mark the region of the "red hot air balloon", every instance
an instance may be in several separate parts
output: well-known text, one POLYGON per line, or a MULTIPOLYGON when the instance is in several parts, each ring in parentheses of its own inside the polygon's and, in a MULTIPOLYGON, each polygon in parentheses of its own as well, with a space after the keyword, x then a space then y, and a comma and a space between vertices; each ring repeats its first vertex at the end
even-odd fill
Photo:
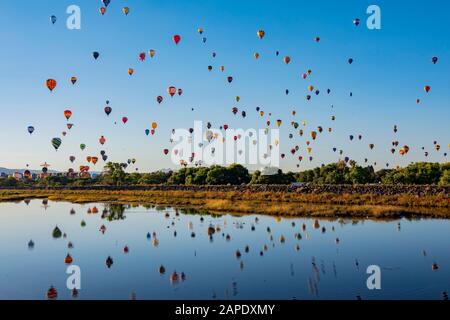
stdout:
POLYGON ((177 45, 178 45, 181 39, 181 36, 179 35, 174 35, 173 38, 174 43, 177 45))
POLYGON ((425 85, 427 86, 424 86, 424 90, 428 93, 430 91, 431 87, 429 85, 425 85))
POLYGON ((105 137, 103 136, 102 135, 99 139, 99 143, 102 145, 104 145, 106 141, 105 137))
POLYGON ((143 52, 139 54, 139 58, 142 62, 143 61, 146 59, 146 55, 145 52, 143 52))
POLYGON ((52 91, 56 88, 57 84, 56 80, 52 79, 48 79, 46 82, 46 85, 49 90, 52 91))
POLYGON ((177 90, 175 87, 172 86, 167 89, 168 94, 172 97, 176 94, 177 90))
POLYGON ((72 114, 73 113, 69 110, 65 110, 64 113, 65 118, 68 120, 71 118, 72 114))
POLYGON ((284 58, 284 62, 285 64, 289 64, 291 60, 292 59, 288 56, 285 56, 284 58))
POLYGON ((99 10, 102 15, 104 15, 106 12, 106 7, 101 7, 99 10))
POLYGON ((169 151, 168 149, 164 149, 164 151, 163 151, 165 155, 168 155, 169 151))
POLYGON ((128 118, 127 117, 123 117, 122 120, 122 121, 125 125, 128 121, 128 118))

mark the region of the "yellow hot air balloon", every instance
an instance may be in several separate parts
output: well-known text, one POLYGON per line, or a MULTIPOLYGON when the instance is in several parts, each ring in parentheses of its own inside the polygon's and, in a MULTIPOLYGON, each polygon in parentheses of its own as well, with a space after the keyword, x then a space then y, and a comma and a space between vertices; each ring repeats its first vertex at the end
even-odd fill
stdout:
POLYGON ((260 111, 260 115, 263 116, 264 116, 264 111, 260 111))
POLYGON ((130 10, 129 7, 124 7, 122 10, 125 15, 128 15, 130 10))
POLYGON ((282 123, 282 120, 278 119, 276 122, 278 127, 280 127, 282 123))
POLYGON ((239 102, 240 100, 240 96, 236 96, 236 102, 239 102))
POLYGON ((312 92, 314 90, 314 86, 310 85, 308 87, 308 91, 312 92))
POLYGON ((203 34, 204 30, 203 28, 198 28, 197 31, 199 34, 203 34))
POLYGON ((310 147, 308 147, 307 150, 308 153, 311 153, 312 152, 312 148, 310 147))

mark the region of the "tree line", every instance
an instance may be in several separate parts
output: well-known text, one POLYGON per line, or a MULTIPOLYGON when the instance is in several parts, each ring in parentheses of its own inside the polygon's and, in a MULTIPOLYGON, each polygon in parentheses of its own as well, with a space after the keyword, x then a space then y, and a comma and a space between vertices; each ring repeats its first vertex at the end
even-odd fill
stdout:
POLYGON ((183 168, 176 171, 159 171, 148 173, 140 173, 136 172, 130 173, 125 172, 125 168, 119 163, 107 162, 104 173, 94 178, 73 178, 63 175, 50 176, 34 181, 17 180, 11 177, 0 179, 0 187, 15 187, 31 185, 46 187, 47 186, 78 186, 101 185, 129 186, 134 185, 230 185, 253 184, 290 184, 296 182, 301 182, 320 185, 329 184, 371 184, 375 183, 388 184, 419 184, 450 185, 450 163, 435 163, 421 162, 413 163, 403 168, 374 170, 372 166, 361 167, 352 161, 348 162, 341 161, 299 172, 284 172, 280 169, 275 169, 269 174, 264 171, 255 171, 251 173, 242 165, 234 164, 227 167, 219 166, 183 168))

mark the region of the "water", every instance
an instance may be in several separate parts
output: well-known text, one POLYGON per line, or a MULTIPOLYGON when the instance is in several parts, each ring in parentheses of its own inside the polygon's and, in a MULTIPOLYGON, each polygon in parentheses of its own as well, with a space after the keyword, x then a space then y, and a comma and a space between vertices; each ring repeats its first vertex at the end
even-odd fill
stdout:
POLYGON ((150 208, 93 204, 85 205, 49 202, 47 206, 40 200, 34 200, 29 203, 0 203, 0 299, 45 299, 48 288, 52 285, 58 290, 58 299, 72 299, 72 292, 65 287, 67 278, 65 258, 68 253, 73 257, 73 264, 81 267, 81 288, 78 299, 193 299, 358 299, 443 299, 443 292, 450 292, 450 220, 399 220, 390 222, 338 220, 319 220, 320 228, 314 228, 315 219, 277 219, 268 216, 250 215, 241 217, 228 215, 218 217, 184 212, 170 208, 150 208), (381 269, 381 290, 368 290, 366 283, 368 276, 366 270, 369 265, 378 265, 381 269), (175 270, 179 276, 184 272, 185 281, 171 282, 171 275, 175 270), (68 236, 55 239, 52 234, 55 226, 68 236), (210 238, 208 231, 209 226, 221 228, 210 238), (109 255, 114 261, 110 269, 105 262, 109 255), (99 214, 89 214, 87 209, 98 208, 99 214), (101 217, 105 207, 111 217, 101 217), (32 239, 35 248, 28 248, 28 242, 32 239), (159 272, 161 264, 165 269, 165 275, 159 272), (107 228, 104 234, 100 231, 102 224, 107 228), (438 270, 432 270, 433 263, 437 263, 438 270), (124 246, 129 246, 129 253, 124 252, 124 246), (73 243, 73 249, 68 248, 69 241, 73 243), (154 231, 159 244, 155 245, 154 231), (242 257, 235 257, 238 249, 242 257), (86 227, 80 226, 84 219, 86 227))

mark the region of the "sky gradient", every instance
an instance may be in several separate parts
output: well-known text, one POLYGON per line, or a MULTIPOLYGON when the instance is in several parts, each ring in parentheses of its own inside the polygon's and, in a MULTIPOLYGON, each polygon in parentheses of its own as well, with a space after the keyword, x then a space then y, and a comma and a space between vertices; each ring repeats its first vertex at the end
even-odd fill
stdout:
MULTIPOLYGON (((161 150, 172 147, 169 143, 171 128, 193 128, 195 120, 209 121, 217 128, 225 123, 234 128, 264 128, 268 119, 274 128, 276 119, 282 119, 280 146, 287 159, 280 161, 283 170, 296 170, 298 155, 304 156, 299 169, 315 167, 347 156, 361 163, 367 158, 379 168, 407 164, 412 161, 449 161, 444 155, 450 142, 450 25, 447 21, 450 3, 442 0, 420 1, 251 1, 218 1, 182 0, 164 1, 112 0, 105 15, 100 15, 101 1, 74 0, 10 1, 2 0, 0 6, 0 88, 0 143, 0 167, 23 168, 28 164, 35 170, 46 160, 57 171, 86 164, 86 156, 99 156, 100 150, 105 150, 111 161, 123 162, 136 157, 140 171, 152 171, 164 168, 177 168, 161 150), (367 6, 375 3, 381 7, 382 30, 368 30, 365 25, 367 6), (81 7, 81 30, 68 30, 66 9, 71 3, 81 7), (314 161, 307 161, 306 144, 311 130, 316 130, 321 125, 325 130, 312 144, 314 161), (406 157, 389 153, 393 139, 411 148, 406 157), (289 124, 293 120, 300 122, 306 119, 305 136, 301 138, 289 124), (68 131, 58 152, 53 149, 49 140, 61 136, 61 131, 68 131), (156 58, 140 62, 137 55, 150 49, 156 49, 156 58), (182 96, 171 99, 165 91, 172 85, 185 91, 182 96), (72 110, 74 127, 69 132, 63 113, 66 108, 72 110), (52 93, 44 86, 47 78, 57 79, 59 85, 52 93), (159 126, 156 135, 147 137, 144 132, 154 120, 159 126), (310 84, 322 91, 306 102, 307 88, 310 84), (230 112, 234 106, 248 113, 245 119, 230 112), (109 118, 102 111, 108 99, 113 110, 109 118), (267 35, 260 41, 256 35, 257 29, 264 29, 267 35), (296 144, 301 148, 293 158, 288 151, 296 144), (171 39, 175 33, 183 37, 177 47, 171 39), (305 81, 300 76, 310 68, 313 74, 305 81), (108 142, 102 148, 97 141, 102 134, 108 142), (261 118, 254 109, 259 106, 267 115, 261 118), (288 66, 282 62, 286 54, 293 59, 288 66), (164 102, 159 106, 155 100, 158 95, 164 96, 164 102), (124 5, 131 8, 127 17, 121 12, 124 5), (30 124, 37 130, 30 136, 26 130, 30 124), (101 54, 97 62, 91 57, 94 50, 101 54), (440 153, 434 150, 433 140, 441 145, 440 153), (351 22, 358 17, 362 24, 356 28, 351 22), (130 121, 124 126, 119 119, 126 115, 130 121), (79 79, 74 87, 69 80, 72 75, 79 79), (126 72, 131 66, 136 72, 131 78, 126 72), (79 150, 80 142, 88 145, 84 153, 79 150), (54 26, 50 21, 51 14, 59 18, 54 26), (436 66, 430 62, 433 56, 440 57, 436 66), (69 155, 78 157, 74 165, 69 162, 69 155), (235 78, 231 85, 225 80, 229 74, 235 78), (362 133, 362 141, 348 139, 362 133), (344 150, 343 155, 333 152, 332 147, 344 150), (203 36, 197 33, 197 27, 205 28, 203 36), (431 85, 431 91, 426 95, 424 85, 431 85), (392 133, 394 124, 398 125, 398 134, 392 133), (252 56, 256 51, 262 56, 257 60, 252 56), (371 152, 368 147, 369 142, 376 145, 371 152), (430 153, 426 159, 422 146, 430 153), (354 59, 352 66, 347 63, 349 57, 354 59), (208 64, 215 68, 211 73, 207 69, 208 64), (236 103, 235 96, 241 96, 241 101, 236 103), (294 139, 288 139, 289 132, 294 134, 294 139), (328 127, 334 128, 331 134, 326 131, 328 127), (217 70, 225 65, 225 73, 217 70), (320 35, 320 44, 313 40, 320 35)), ((102 169, 101 160, 93 170, 102 169)))

